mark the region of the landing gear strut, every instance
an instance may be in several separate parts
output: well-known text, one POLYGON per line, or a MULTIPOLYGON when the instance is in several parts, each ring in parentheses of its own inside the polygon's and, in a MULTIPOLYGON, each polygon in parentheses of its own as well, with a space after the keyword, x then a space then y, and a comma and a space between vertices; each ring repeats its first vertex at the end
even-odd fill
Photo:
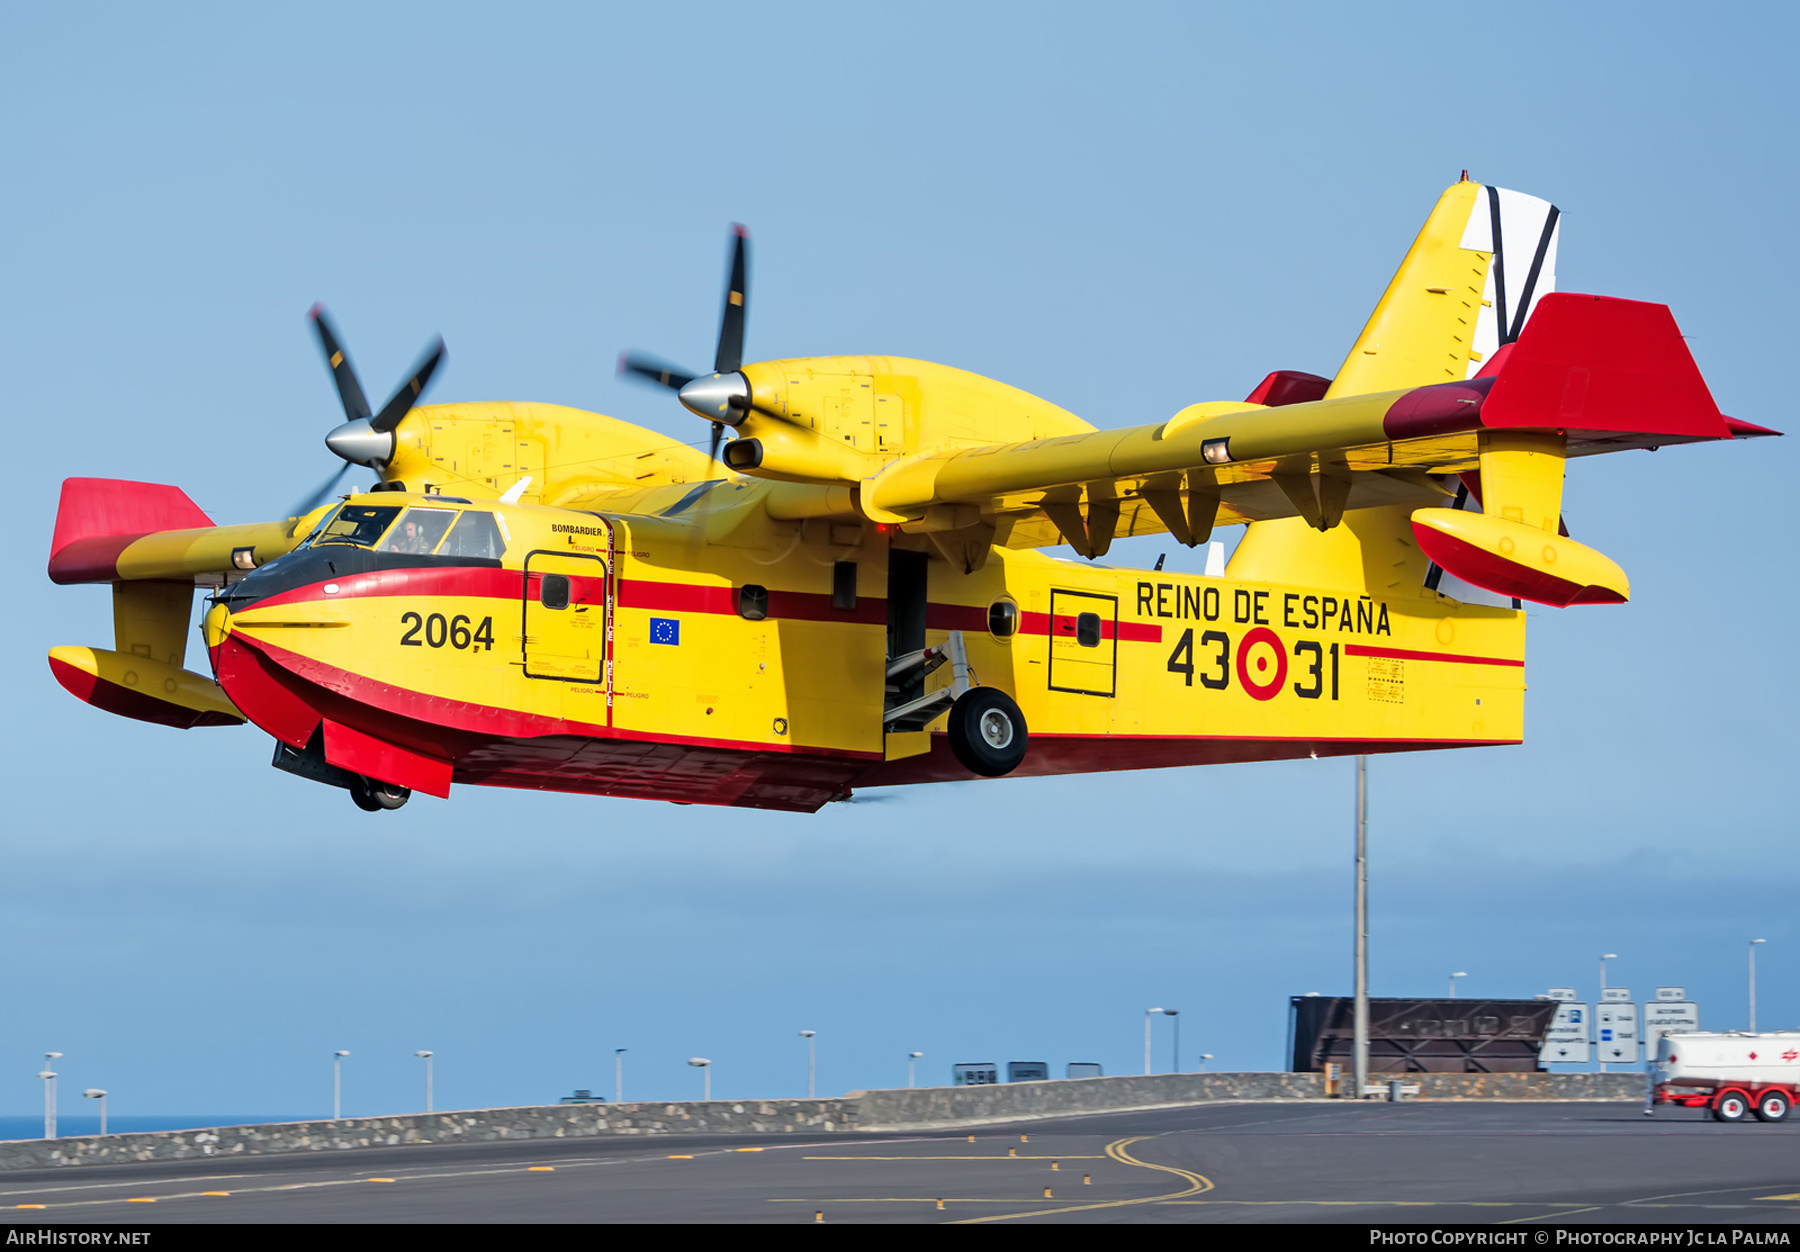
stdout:
POLYGON ((411 791, 407 788, 358 775, 354 777, 349 789, 352 799, 359 809, 369 812, 400 809, 410 799, 411 791))

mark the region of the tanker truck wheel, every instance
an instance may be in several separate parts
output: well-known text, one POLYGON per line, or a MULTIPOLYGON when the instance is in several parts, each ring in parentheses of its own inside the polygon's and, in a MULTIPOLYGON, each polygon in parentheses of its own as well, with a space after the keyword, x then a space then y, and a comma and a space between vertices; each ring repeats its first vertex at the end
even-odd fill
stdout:
POLYGON ((1788 1098, 1783 1092, 1771 1091, 1765 1093, 1755 1110, 1755 1117, 1764 1122, 1780 1122, 1787 1117, 1791 1106, 1788 1098))
POLYGON ((1713 1105, 1712 1114, 1715 1119, 1721 1122, 1733 1123, 1742 1121, 1750 1111, 1748 1099, 1741 1092, 1731 1091, 1718 1097, 1713 1105))
POLYGON ((965 692, 952 706, 948 720, 948 738, 954 755, 970 772, 989 777, 999 777, 1011 772, 1023 761, 1028 745, 1028 733, 1023 715, 1016 703, 1001 690, 991 687, 976 687, 965 692))

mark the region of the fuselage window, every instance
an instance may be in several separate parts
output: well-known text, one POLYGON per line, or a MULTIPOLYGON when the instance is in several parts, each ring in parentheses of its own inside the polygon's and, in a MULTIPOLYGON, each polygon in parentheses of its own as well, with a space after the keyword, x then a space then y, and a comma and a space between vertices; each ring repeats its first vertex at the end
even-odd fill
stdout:
POLYGON ((421 555, 431 553, 456 519, 455 510, 414 507, 409 509, 388 534, 382 544, 382 550, 386 552, 421 555))
POLYGON ((439 550, 437 555, 479 559, 501 559, 505 551, 505 544, 492 514, 478 511, 464 511, 439 550))
POLYGON ((768 593, 765 586, 753 584, 747 584, 739 588, 737 603, 737 610, 740 616, 748 620, 757 621, 766 619, 768 615, 768 593))
POLYGON ((1002 599, 990 604, 988 611, 988 627, 991 634, 997 638, 1010 638, 1017 632, 1019 621, 1019 610, 1016 603, 1008 599, 1002 599))
POLYGON ((1097 647, 1101 640, 1101 619, 1097 613, 1085 612, 1077 616, 1077 642, 1081 647, 1097 647))
POLYGON ((545 574, 541 576, 540 591, 540 602, 546 608, 554 610, 562 610, 568 607, 570 600, 570 581, 567 576, 559 574, 545 574))
POLYGON ((367 548, 372 548, 402 510, 398 507, 384 507, 346 504, 322 530, 315 542, 319 545, 339 544, 367 548))

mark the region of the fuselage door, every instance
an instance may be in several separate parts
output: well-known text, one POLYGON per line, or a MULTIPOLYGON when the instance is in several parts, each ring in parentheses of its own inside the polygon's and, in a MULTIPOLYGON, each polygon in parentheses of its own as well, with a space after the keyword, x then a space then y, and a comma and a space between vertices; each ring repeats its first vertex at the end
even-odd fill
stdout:
POLYGON ((1050 690, 1110 697, 1114 696, 1117 649, 1117 597, 1052 588, 1051 593, 1048 680, 1050 690))
POLYGON ((600 683, 605 659, 607 596, 607 566, 599 557, 536 550, 526 557, 523 602, 524 672, 527 677, 571 682, 600 683))

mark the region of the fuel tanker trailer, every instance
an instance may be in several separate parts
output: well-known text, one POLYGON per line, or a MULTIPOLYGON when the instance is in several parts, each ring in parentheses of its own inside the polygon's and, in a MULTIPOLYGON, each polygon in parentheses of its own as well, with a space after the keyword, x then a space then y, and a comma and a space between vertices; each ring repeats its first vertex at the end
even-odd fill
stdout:
POLYGON ((1687 1032, 1662 1035, 1650 1075, 1652 1103, 1709 1109, 1716 1120, 1736 1123, 1751 1115, 1764 1122, 1779 1122, 1787 1118, 1794 1101, 1800 1097, 1800 1032, 1728 1033, 1687 1032))

